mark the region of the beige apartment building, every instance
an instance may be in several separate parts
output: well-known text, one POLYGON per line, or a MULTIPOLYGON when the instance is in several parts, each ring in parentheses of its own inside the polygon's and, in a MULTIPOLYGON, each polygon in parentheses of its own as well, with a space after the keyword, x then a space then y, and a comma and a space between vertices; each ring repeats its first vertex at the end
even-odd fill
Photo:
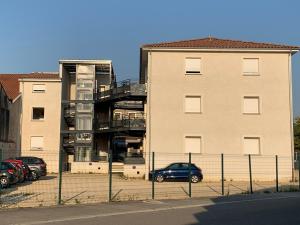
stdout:
POLYGON ((225 169, 229 179, 248 179, 248 155, 254 157, 253 166, 257 171, 256 179, 273 179, 275 171, 273 167, 276 154, 280 161, 280 175, 290 180, 293 169, 293 145, 292 72, 291 63, 292 55, 298 51, 299 47, 295 46, 227 40, 208 37, 208 38, 143 45, 140 50, 140 78, 137 83, 129 80, 117 81, 111 60, 59 60, 59 74, 39 73, 14 76, 14 95, 11 99, 19 99, 20 142, 20 154, 42 157, 48 165, 48 172, 57 172, 59 152, 61 151, 63 160, 63 170, 75 173, 107 173, 110 155, 114 172, 121 172, 126 176, 143 177, 152 169, 152 153, 155 152, 155 168, 163 167, 173 162, 188 161, 189 153, 192 153, 192 161, 202 168, 206 179, 220 179, 220 155, 224 154, 225 169))
MULTIPOLYGON (((147 117, 146 146, 148 154, 154 151, 162 156, 170 155, 159 166, 175 161, 187 160, 187 153, 193 153, 195 161, 201 168, 212 176, 220 170, 220 153, 230 155, 225 160, 228 172, 233 174, 242 168, 248 171, 248 162, 243 160, 239 163, 233 163, 235 157, 251 154, 263 165, 271 162, 267 160, 275 161, 270 156, 278 155, 285 158, 285 175, 291 177, 292 173, 293 153, 293 130, 292 123, 293 119, 292 98, 292 74, 291 61, 292 55, 298 51, 300 47, 271 44, 227 40, 208 37, 209 38, 144 45, 141 49, 141 70, 140 81, 147 84, 147 117), (215 162, 214 166, 206 162, 215 162)), ((264 175, 263 167, 261 165, 261 175, 264 175)), ((265 176, 270 176, 269 172, 265 176)))
POLYGON ((32 73, 28 74, 0 74, 0 79, 11 103, 10 110, 9 131, 9 139, 14 148, 9 152, 12 153, 2 158, 14 157, 19 155, 26 156, 34 156, 43 158, 46 161, 49 172, 58 172, 58 158, 60 146, 60 120, 61 82, 57 73, 32 73))
POLYGON ((46 161, 48 171, 58 173, 58 160, 60 145, 60 127, 61 111, 60 107, 61 95, 61 81, 58 76, 58 74, 54 74, 45 75, 37 78, 25 77, 19 79, 20 87, 20 91, 22 98, 21 135, 22 133, 21 146, 21 152, 22 156, 34 156, 42 158, 46 161))

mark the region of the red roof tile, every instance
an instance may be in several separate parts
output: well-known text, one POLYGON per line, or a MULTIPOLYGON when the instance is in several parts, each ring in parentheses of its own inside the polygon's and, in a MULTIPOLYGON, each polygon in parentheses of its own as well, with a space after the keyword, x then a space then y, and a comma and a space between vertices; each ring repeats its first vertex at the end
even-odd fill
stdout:
POLYGON ((30 73, 28 74, 0 74, 0 81, 8 96, 10 100, 14 100, 19 94, 19 79, 23 78, 40 79, 58 79, 59 77, 58 73, 30 73))
POLYGON ((299 50, 300 46, 292 46, 279 44, 265 43, 253 42, 234 40, 222 39, 211 37, 207 37, 207 38, 188 40, 179 41, 171 42, 166 42, 150 44, 146 44, 141 47, 144 48, 201 48, 222 49, 269 49, 292 50, 299 50))

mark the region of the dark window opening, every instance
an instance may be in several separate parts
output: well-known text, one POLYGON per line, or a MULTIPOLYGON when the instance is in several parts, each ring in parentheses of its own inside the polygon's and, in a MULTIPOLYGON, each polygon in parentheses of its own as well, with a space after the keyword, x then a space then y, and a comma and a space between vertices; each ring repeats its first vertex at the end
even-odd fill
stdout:
POLYGON ((44 108, 40 107, 35 107, 37 108, 33 108, 33 114, 32 119, 35 120, 43 120, 44 118, 44 108))

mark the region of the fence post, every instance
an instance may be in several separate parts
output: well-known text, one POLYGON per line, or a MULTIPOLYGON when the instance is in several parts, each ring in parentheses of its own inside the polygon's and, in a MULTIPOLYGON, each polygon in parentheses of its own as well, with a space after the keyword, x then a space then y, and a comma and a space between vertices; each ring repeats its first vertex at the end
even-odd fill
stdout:
POLYGON ((59 175, 58 179, 59 177, 58 190, 58 200, 57 204, 59 205, 62 204, 62 176, 63 164, 62 149, 60 149, 59 152, 59 175))
POLYGON ((252 171, 251 160, 251 156, 249 153, 248 157, 249 163, 249 170, 250 184, 250 193, 253 194, 252 178, 252 171))
POLYGON ((191 152, 189 152, 189 197, 192 197, 192 193, 191 178, 191 152))
POLYGON ((155 163, 154 164, 155 160, 154 156, 155 158, 155 154, 156 153, 152 152, 152 199, 156 198, 155 197, 155 182, 154 184, 155 180, 155 167, 154 169, 155 163))
POLYGON ((221 175, 222 189, 222 195, 224 195, 224 155, 222 152, 221 157, 221 175))
POLYGON ((300 190, 300 156, 299 158, 297 154, 298 166, 298 178, 299 192, 300 190))
POLYGON ((0 183, 0 207, 2 204, 2 195, 1 197, 2 193, 2 185, 0 183))
POLYGON ((112 200, 112 150, 109 150, 109 202, 113 201, 112 200))
POLYGON ((276 192, 279 192, 278 179, 278 155, 275 156, 276 162, 276 192))

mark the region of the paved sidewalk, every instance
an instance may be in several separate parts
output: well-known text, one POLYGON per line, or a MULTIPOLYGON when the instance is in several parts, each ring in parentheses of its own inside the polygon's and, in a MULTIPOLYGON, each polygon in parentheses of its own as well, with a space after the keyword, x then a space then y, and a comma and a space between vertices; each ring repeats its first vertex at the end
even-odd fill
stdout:
MULTIPOLYGON (((206 198, 199 198, 180 200, 148 201, 139 201, 112 203, 108 203, 88 205, 68 206, 38 208, 12 209, 0 210, 1 225, 9 225, 16 224, 23 225, 46 224, 102 224, 125 224, 132 225, 132 219, 135 217, 141 218, 146 221, 137 220, 134 224, 151 224, 147 222, 155 219, 155 215, 162 217, 164 213, 169 215, 171 213, 171 220, 179 216, 178 222, 180 221, 180 214, 176 211, 184 211, 184 213, 189 213, 193 212, 193 215, 187 216, 191 219, 190 223, 170 223, 164 220, 162 224, 199 224, 195 222, 199 216, 216 207, 222 207, 226 208, 234 206, 239 210, 238 204, 249 206, 249 204, 255 204, 260 207, 275 206, 281 207, 279 203, 274 204, 273 201, 282 202, 282 208, 286 202, 290 202, 294 200, 300 201, 300 192, 293 193, 262 194, 244 195, 238 195, 226 197, 206 198), (128 222, 122 220, 123 216, 127 218, 128 222)), ((252 211, 257 207, 251 208, 252 211)))

